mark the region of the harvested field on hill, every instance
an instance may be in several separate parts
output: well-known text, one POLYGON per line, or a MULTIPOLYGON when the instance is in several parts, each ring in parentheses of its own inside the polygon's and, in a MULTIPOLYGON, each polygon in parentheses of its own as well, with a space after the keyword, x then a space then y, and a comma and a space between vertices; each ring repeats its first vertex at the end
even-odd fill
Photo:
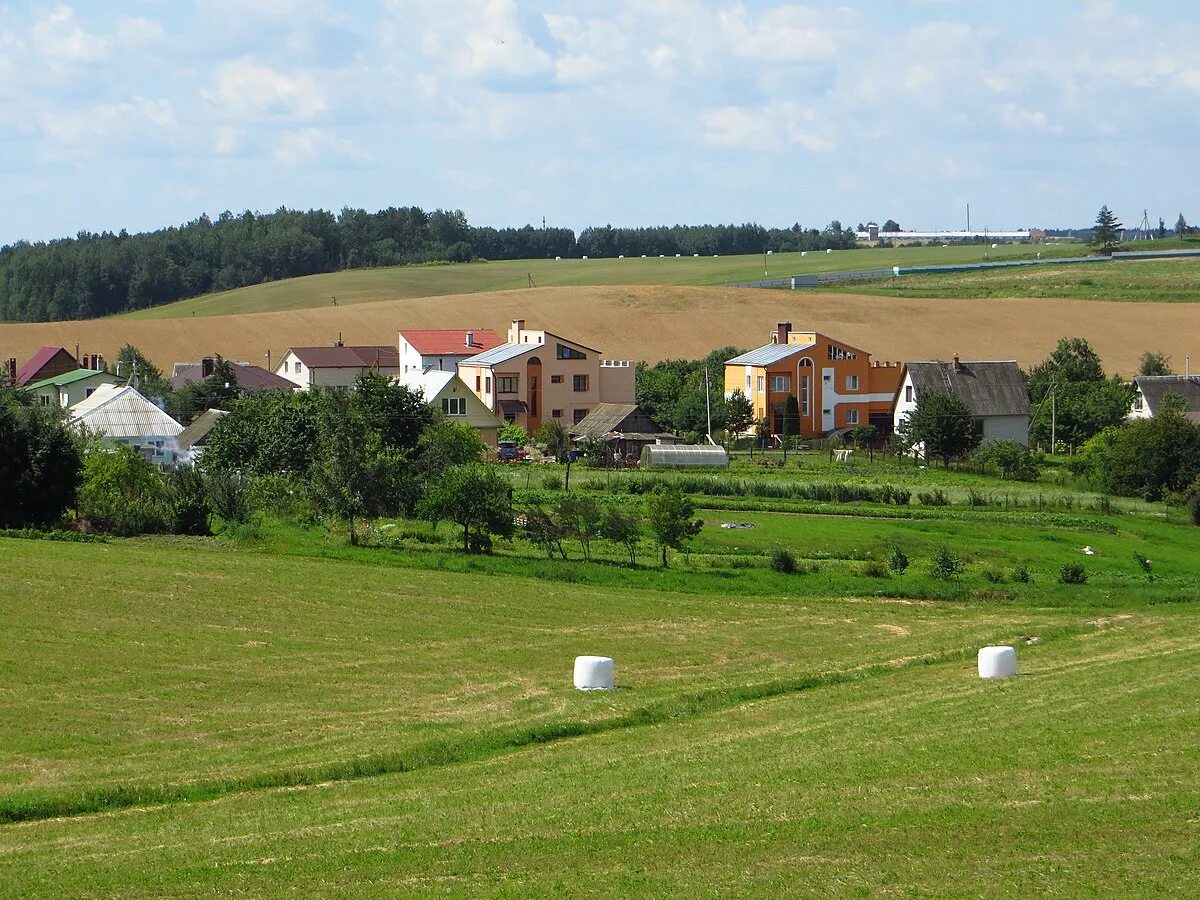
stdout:
POLYGON ((331 343, 340 333, 347 343, 391 343, 400 328, 447 327, 491 327, 503 332, 511 318, 524 317, 530 326, 559 332, 602 350, 607 357, 652 361, 670 357, 698 357, 721 345, 761 345, 775 322, 789 319, 797 329, 821 330, 870 351, 878 359, 947 358, 956 352, 965 358, 1016 359, 1025 366, 1045 358, 1060 336, 1083 336, 1095 346, 1108 370, 1131 375, 1143 350, 1164 351, 1178 364, 1195 351, 1194 338, 1200 331, 1200 304, 1098 303, 1084 300, 1020 299, 946 300, 724 288, 655 286, 606 286, 547 288, 408 299, 270 313, 150 320, 115 318, 85 321, 0 325, 0 355, 25 360, 42 345, 54 344, 114 358, 121 343, 134 343, 162 368, 212 352, 262 365, 269 349, 273 361, 289 346, 331 343))

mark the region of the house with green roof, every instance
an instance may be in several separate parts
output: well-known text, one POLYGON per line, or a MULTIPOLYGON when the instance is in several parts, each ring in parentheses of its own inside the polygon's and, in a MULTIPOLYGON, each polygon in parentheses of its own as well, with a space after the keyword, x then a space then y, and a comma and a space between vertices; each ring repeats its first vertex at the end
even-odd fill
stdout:
POLYGON ((31 384, 26 387, 27 391, 37 398, 36 402, 41 405, 68 408, 91 396, 96 389, 103 385, 115 385, 121 383, 118 378, 103 370, 87 369, 81 368, 62 374, 53 376, 31 384))

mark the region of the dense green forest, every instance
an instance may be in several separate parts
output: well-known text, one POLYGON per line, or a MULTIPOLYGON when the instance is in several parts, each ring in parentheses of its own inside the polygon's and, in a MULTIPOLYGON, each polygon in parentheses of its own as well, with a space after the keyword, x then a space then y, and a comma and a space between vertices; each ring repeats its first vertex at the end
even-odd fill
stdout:
POLYGON ((853 247, 855 235, 835 221, 823 230, 812 228, 767 229, 755 224, 586 229, 577 236, 567 228, 499 228, 471 226, 462 212, 408 207, 369 212, 360 209, 297 211, 283 209, 267 214, 225 212, 214 220, 205 215, 184 225, 141 234, 81 232, 74 238, 35 243, 22 241, 0 248, 0 321, 41 321, 90 318, 158 305, 210 292, 292 277, 357 268, 421 263, 581 256, 726 254, 853 247))

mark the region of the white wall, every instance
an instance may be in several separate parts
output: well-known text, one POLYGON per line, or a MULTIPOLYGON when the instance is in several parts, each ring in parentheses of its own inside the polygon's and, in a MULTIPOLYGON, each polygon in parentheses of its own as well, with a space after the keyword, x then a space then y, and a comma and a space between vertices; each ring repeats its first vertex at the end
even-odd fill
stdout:
POLYGON ((983 444, 1004 440, 1014 441, 1021 444, 1028 444, 1029 418, 1021 414, 1020 416, 992 416, 983 418, 983 444))

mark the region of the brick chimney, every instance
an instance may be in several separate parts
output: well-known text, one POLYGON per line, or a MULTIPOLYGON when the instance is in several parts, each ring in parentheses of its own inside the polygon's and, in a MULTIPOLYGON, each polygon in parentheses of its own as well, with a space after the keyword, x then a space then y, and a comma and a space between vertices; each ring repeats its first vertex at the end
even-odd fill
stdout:
POLYGON ((15 385, 18 368, 16 358, 8 358, 6 366, 6 372, 9 385, 15 385))
POLYGON ((775 336, 775 343, 787 345, 790 333, 793 324, 789 322, 781 322, 777 324, 775 336))
POLYGON ((954 371, 961 371, 961 364, 959 355, 955 354, 953 357, 953 367, 954 371))
POLYGON ((342 334, 343 333, 339 332, 338 337, 333 346, 337 348, 344 347, 344 343, 342 338, 342 334))
POLYGON ((204 357, 201 361, 201 377, 207 379, 213 375, 214 367, 214 361, 212 357, 204 357))

